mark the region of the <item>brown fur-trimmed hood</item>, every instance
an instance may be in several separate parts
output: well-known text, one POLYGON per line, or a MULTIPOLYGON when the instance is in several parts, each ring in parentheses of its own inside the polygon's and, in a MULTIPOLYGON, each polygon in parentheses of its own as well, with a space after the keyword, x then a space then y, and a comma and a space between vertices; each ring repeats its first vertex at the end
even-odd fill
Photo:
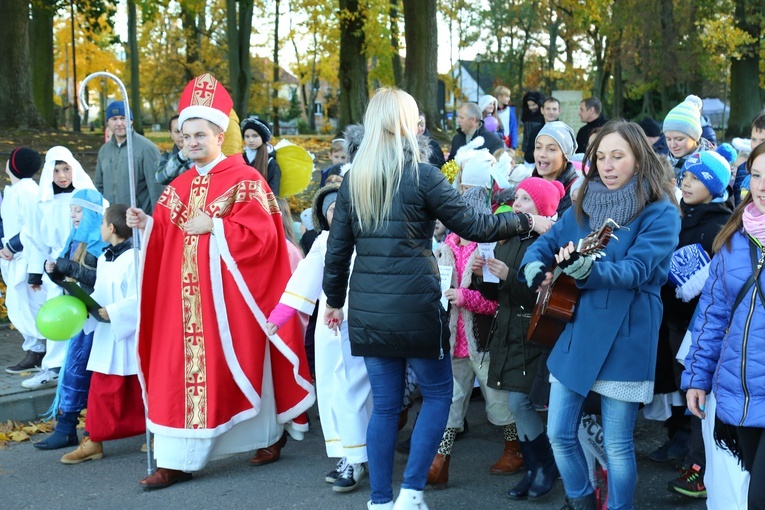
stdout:
POLYGON ((334 184, 329 184, 319 189, 315 195, 312 204, 312 212, 314 227, 314 229, 318 235, 320 233, 324 230, 329 230, 329 224, 322 212, 322 205, 327 195, 333 192, 338 192, 341 185, 340 183, 332 183, 334 184))

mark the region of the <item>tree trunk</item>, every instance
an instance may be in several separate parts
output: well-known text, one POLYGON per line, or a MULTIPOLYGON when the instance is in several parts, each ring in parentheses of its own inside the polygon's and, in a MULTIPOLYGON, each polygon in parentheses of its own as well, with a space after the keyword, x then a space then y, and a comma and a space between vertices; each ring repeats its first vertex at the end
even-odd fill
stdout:
POLYGON ((29 3, 16 0, 0 0, 0 10, 3 14, 6 25, 3 30, 3 35, 0 39, 0 68, 4 70, 0 75, 0 127, 17 128, 44 128, 44 122, 33 102, 30 52, 29 47, 29 3))
POLYGON ((621 30, 617 35, 614 42, 613 79, 614 77, 614 93, 612 114, 614 118, 619 118, 623 116, 624 94, 624 86, 622 68, 622 45, 623 43, 621 30))
POLYGON ((187 82, 192 80, 195 76, 192 65, 199 61, 199 51, 201 39, 201 35, 198 29, 197 20, 197 13, 183 2, 180 3, 182 26, 186 46, 184 72, 184 81, 187 82))
POLYGON ((339 0, 340 12, 340 40, 339 73, 340 92, 338 132, 342 132, 346 125, 362 121, 368 100, 367 78, 368 74, 366 56, 364 50, 365 37, 363 32, 364 22, 363 8, 359 0, 339 0))
POLYGON ((53 98, 54 94, 54 56, 53 33, 53 17, 54 11, 48 6, 32 2, 32 16, 29 27, 29 41, 31 61, 36 64, 31 67, 33 95, 35 104, 43 120, 50 126, 55 126, 55 111, 53 98))
POLYGON ((730 113, 726 138, 750 136, 750 128, 752 120, 762 108, 762 98, 759 83, 759 40, 761 31, 756 19, 747 10, 747 0, 736 0, 735 17, 736 26, 753 37, 756 42, 752 45, 748 45, 740 48, 741 58, 731 58, 730 95, 730 113))
POLYGON ((251 33, 253 10, 253 0, 226 0, 227 12, 227 32, 229 72, 229 86, 235 110, 241 120, 247 116, 248 110, 249 89, 251 82, 251 72, 249 48, 249 41, 251 33), (237 16, 237 4, 239 7, 237 16))
MULTIPOLYGON (((130 65, 130 88, 129 93, 130 97, 129 101, 133 122, 133 127, 138 133, 143 134, 142 112, 140 97, 140 84, 139 57, 137 35, 137 19, 136 4, 135 0, 128 0, 128 57, 130 65)), ((75 107, 74 115, 77 115, 75 107)))
POLYGON ((433 129, 437 126, 438 113, 437 100, 438 81, 437 70, 438 41, 437 20, 437 0, 404 0, 405 33, 407 52, 407 60, 405 70, 405 88, 415 99, 426 116, 428 128, 433 129))
POLYGON ((398 18, 399 14, 398 7, 398 0, 390 0, 389 16, 390 22, 391 43, 392 51, 392 65, 394 77, 394 82, 397 87, 401 86, 403 82, 403 72, 401 58, 399 51, 399 39, 398 18))
POLYGON ((272 112, 272 127, 274 136, 280 136, 279 113, 278 97, 280 76, 279 61, 279 32, 280 0, 275 0, 275 17, 273 60, 273 72, 272 95, 273 99, 272 112))

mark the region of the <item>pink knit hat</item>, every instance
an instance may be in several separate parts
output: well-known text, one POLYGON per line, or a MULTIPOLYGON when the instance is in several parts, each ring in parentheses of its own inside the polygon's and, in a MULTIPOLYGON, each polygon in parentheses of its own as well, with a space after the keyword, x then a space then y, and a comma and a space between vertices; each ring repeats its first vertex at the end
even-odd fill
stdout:
POLYGON ((556 212, 560 201, 565 194, 565 190, 562 184, 558 181, 548 181, 539 177, 529 177, 519 184, 517 189, 522 189, 528 193, 533 201, 540 216, 553 216, 556 212))

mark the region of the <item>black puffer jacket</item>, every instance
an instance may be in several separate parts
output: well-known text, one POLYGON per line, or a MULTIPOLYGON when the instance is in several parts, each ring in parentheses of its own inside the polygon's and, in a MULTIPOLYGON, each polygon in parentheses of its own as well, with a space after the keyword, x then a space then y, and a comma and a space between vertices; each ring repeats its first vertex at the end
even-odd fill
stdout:
POLYGON ((464 203, 459 195, 436 167, 421 162, 415 170, 410 163, 402 178, 399 191, 395 197, 389 221, 380 231, 361 233, 357 219, 350 207, 349 178, 343 182, 336 205, 325 261, 323 287, 329 307, 339 308, 343 306, 350 275, 348 326, 353 355, 437 358, 449 353, 448 316, 439 301, 441 296, 439 270, 432 249, 432 237, 436 218, 463 238, 474 241, 495 241, 528 231, 529 225, 524 214, 504 213, 495 216, 478 214, 464 203), (349 275, 350 258, 355 246, 356 252, 353 274, 349 275), (419 176, 419 182, 415 182, 415 171, 419 176))

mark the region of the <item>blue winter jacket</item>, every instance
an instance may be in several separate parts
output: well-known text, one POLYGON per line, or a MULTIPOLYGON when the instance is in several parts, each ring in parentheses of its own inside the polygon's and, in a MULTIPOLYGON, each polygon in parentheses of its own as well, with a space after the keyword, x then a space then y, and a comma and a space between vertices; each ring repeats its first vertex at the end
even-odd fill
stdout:
MULTIPOLYGON (((725 247, 712 259, 709 276, 699 301, 699 313, 694 324, 691 348, 685 360, 685 370, 682 376, 682 387, 685 391, 691 388, 714 392, 717 404, 716 416, 724 423, 736 426, 765 427, 765 308, 753 285, 734 312, 732 322, 730 316, 734 301, 753 271, 750 255, 750 241, 745 233, 737 233, 732 236, 730 248, 725 247)), ((760 277, 760 284, 765 291, 765 270, 760 277)), ((758 255, 762 256, 762 251, 757 247, 758 255)))
MULTIPOLYGON (((576 393, 586 396, 595 381, 654 381, 659 327, 662 315, 661 287, 667 280, 670 259, 678 240, 681 221, 679 210, 667 199, 650 204, 633 220, 615 233, 619 240, 612 239, 605 251, 605 256, 594 261, 589 278, 576 282, 580 290, 579 298, 572 320, 566 326, 548 360, 548 367, 557 380, 576 393)), ((577 223, 574 208, 570 208, 552 228, 529 247, 522 262, 519 277, 523 280, 523 267, 534 260, 541 261, 547 269, 553 267, 555 253, 570 241, 576 243, 591 232, 589 226, 577 223)))

